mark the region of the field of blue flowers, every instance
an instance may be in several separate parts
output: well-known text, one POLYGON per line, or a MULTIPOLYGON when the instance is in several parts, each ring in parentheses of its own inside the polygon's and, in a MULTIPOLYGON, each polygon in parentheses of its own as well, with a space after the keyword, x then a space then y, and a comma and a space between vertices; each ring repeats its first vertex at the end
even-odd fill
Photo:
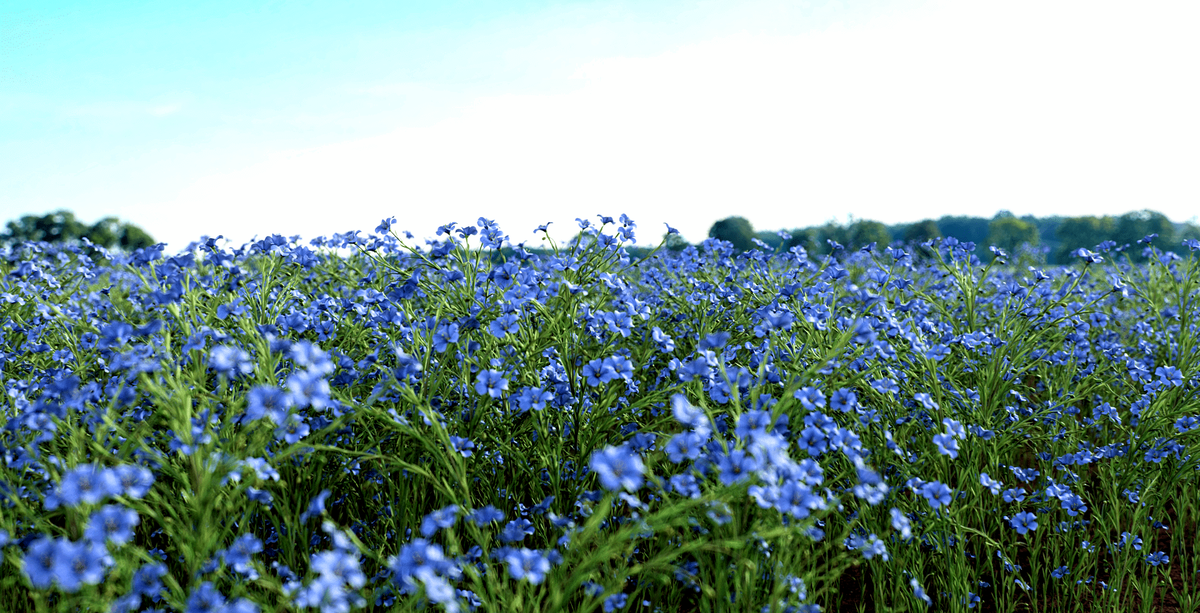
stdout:
POLYGON ((999 249, 986 265, 955 239, 810 257, 802 250, 736 253, 721 241, 631 258, 636 224, 623 216, 580 221, 581 239, 560 247, 545 234, 543 253, 511 245, 493 221, 441 227, 436 241, 410 246, 386 219, 369 238, 353 232, 300 245, 275 235, 231 251, 206 238, 170 258, 159 247, 124 255, 90 245, 23 244, 0 261, 0 366, 5 389, 0 436, 0 600, 6 610, 222 613, 290 611, 938 611, 1199 611, 1197 556, 1199 399, 1196 241, 1185 259, 1151 244, 1081 250, 1072 267, 1017 266, 999 249))

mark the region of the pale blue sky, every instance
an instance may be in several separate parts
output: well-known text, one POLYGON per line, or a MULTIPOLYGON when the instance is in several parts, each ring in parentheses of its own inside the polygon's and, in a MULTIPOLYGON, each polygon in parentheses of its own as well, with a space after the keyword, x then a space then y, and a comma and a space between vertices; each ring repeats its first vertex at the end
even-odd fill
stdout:
POLYGON ((1200 213, 1200 83, 1200 11, 1193 1, 1015 0, 895 0, 824 2, 745 0, 602 2, 345 2, 68 2, 8 0, 0 12, 0 221, 67 207, 88 223, 110 214, 142 226, 174 251, 203 234, 228 236, 237 243, 274 233, 311 237, 357 229, 369 233, 384 216, 423 238, 444 222, 494 218, 515 241, 533 239, 532 228, 548 221, 560 241, 573 234, 575 217, 628 214, 639 223, 639 243, 659 240, 665 220, 696 242, 718 218, 739 213, 760 229, 791 228, 856 217, 895 223, 949 214, 1114 214, 1149 207, 1182 222, 1200 213))

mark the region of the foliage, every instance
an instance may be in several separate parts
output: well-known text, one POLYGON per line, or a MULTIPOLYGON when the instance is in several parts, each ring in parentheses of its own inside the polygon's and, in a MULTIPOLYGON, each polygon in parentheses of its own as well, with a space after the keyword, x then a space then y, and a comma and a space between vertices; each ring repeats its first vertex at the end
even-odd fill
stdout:
POLYGON ((927 219, 908 226, 904 231, 902 240, 906 243, 920 244, 933 239, 940 238, 943 236, 936 222, 931 219, 927 219))
POLYGON ((1090 216, 1065 218, 1058 227, 1057 234, 1060 244, 1060 248, 1056 255, 1060 260, 1069 258, 1071 253, 1081 248, 1096 250, 1098 245, 1114 236, 1116 225, 1114 219, 1108 216, 1100 217, 1090 216))
POLYGON ((1153 234, 1157 236, 1160 242, 1168 244, 1175 242, 1174 225, 1162 214, 1148 209, 1124 214, 1117 218, 1115 223, 1116 227, 1112 238, 1117 244, 1118 249, 1130 248, 1131 259, 1136 262, 1144 262, 1147 256, 1142 253, 1141 243, 1144 237, 1153 234))
POLYGON ((847 247, 855 250, 866 247, 874 243, 877 248, 881 249, 891 244, 892 237, 886 226, 880 222, 869 220, 856 220, 849 225, 846 232, 847 247))
POLYGON ((65 209, 39 216, 26 215, 17 220, 7 222, 5 232, 0 235, 0 246, 12 246, 28 241, 43 241, 55 244, 75 242, 86 237, 93 244, 106 248, 117 248, 129 252, 154 245, 155 241, 150 235, 137 226, 122 222, 116 217, 106 217, 89 226, 76 219, 73 212, 65 209))
POLYGON ((726 218, 715 222, 708 233, 708 237, 728 242, 732 245, 735 250, 740 252, 749 250, 754 248, 753 240, 755 236, 750 222, 743 217, 737 216, 726 218))
POLYGON ((998 217, 990 222, 987 243, 1000 248, 1011 254, 1016 253, 1019 247, 1026 244, 1033 246, 1037 246, 1039 237, 1036 226, 1028 222, 1012 216, 998 217))

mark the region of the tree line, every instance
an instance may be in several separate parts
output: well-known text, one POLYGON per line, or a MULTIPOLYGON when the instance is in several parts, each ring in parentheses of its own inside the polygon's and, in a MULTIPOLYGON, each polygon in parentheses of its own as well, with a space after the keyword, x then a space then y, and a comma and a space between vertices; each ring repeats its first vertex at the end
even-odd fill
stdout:
MULTIPOLYGON (((755 231, 750 222, 739 215, 719 220, 711 226, 707 236, 730 242, 738 252, 758 248, 770 251, 784 251, 800 246, 812 257, 830 254, 835 243, 847 250, 857 250, 874 243, 878 248, 898 243, 914 249, 924 242, 941 236, 976 243, 976 255, 986 262, 990 257, 989 247, 994 245, 1003 249, 1013 258, 1048 264, 1067 264, 1076 260, 1072 253, 1081 248, 1092 249, 1106 241, 1112 241, 1135 261, 1144 261, 1138 241, 1149 234, 1158 235, 1154 242, 1158 248, 1183 254, 1182 240, 1200 238, 1200 226, 1194 223, 1174 223, 1161 213, 1147 209, 1118 216, 1045 217, 1017 216, 1003 210, 991 218, 964 216, 947 216, 910 223, 888 225, 872 220, 852 220, 846 224, 835 223, 778 231, 755 231)), ((5 232, 0 233, 0 247, 13 247, 24 242, 77 243, 84 237, 97 246, 129 252, 156 244, 156 240, 139 227, 110 216, 89 225, 78 220, 70 210, 59 210, 41 216, 27 215, 7 223, 5 232)), ((687 248, 690 244, 678 234, 664 235, 667 249, 677 251, 687 248)), ((636 257, 650 249, 631 246, 629 253, 636 257)))
POLYGON ((16 220, 7 222, 5 231, 0 234, 0 247, 14 247, 22 243, 42 241, 50 243, 82 243, 81 238, 87 238, 91 243, 109 249, 117 249, 127 252, 132 252, 139 248, 151 247, 157 243, 152 236, 138 226, 123 222, 116 217, 109 216, 89 225, 77 219, 73 212, 64 209, 40 216, 26 215, 16 220))
MULTIPOLYGON (((1186 239, 1200 239, 1200 227, 1193 223, 1174 223, 1161 213, 1150 210, 1140 210, 1117 216, 1048 217, 1016 216, 1004 210, 989 218, 962 216, 948 216, 911 223, 888 225, 873 220, 853 220, 844 225, 831 222, 821 225, 782 231, 755 231, 749 221, 742 217, 729 217, 715 222, 709 230, 709 237, 728 241, 739 251, 760 248, 785 251, 796 246, 803 247, 811 257, 829 254, 835 243, 848 250, 856 250, 873 243, 880 248, 898 243, 913 247, 934 238, 949 237, 976 244, 976 255, 985 262, 991 257, 989 246, 1001 247, 1012 257, 1047 264, 1068 264, 1078 259, 1071 254, 1082 247, 1091 250, 1105 241, 1112 241, 1135 261, 1144 261, 1138 241, 1151 234, 1157 234, 1154 244, 1160 249, 1183 254, 1187 250, 1179 243, 1186 239)), ((668 248, 683 249, 688 245, 677 235, 670 235, 668 248)))

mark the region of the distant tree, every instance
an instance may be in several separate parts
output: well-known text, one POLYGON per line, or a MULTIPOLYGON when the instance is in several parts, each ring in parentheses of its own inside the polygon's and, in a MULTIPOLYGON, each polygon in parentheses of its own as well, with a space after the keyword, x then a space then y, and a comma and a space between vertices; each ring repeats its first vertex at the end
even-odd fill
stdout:
POLYGON ((151 247, 157 243, 152 236, 139 227, 127 224, 123 224, 121 234, 118 243, 121 248, 127 251, 134 251, 140 248, 151 247))
POLYGON ((1200 226, 1194 223, 1188 222, 1179 225, 1179 227, 1176 233, 1178 241, 1189 240, 1200 240, 1200 226))
POLYGON ((749 221, 742 217, 736 216, 723 219, 714 223, 708 234, 709 238, 714 238, 732 243, 735 250, 740 251, 745 251, 755 248, 753 241, 755 234, 749 221))
POLYGON ((892 238, 885 225, 878 221, 864 220, 853 221, 846 230, 846 234, 848 245, 845 246, 849 249, 859 249, 872 243, 876 243, 876 247, 880 249, 890 245, 892 238))
POLYGON ((106 248, 119 248, 126 251, 131 251, 156 244, 153 238, 141 228, 131 224, 123 223, 116 217, 106 217, 89 226, 79 221, 71 211, 63 209, 40 216, 26 215, 17 220, 7 222, 5 232, 0 235, 0 245, 12 246, 25 242, 45 241, 51 243, 64 243, 75 242, 85 237, 93 243, 106 248))
POLYGON ((922 243, 929 240, 941 237, 942 235, 936 222, 930 218, 911 225, 904 231, 903 240, 907 243, 922 243))
POLYGON ((960 241, 981 244, 986 241, 989 230, 989 221, 985 218, 957 216, 943 216, 937 220, 937 225, 943 237, 952 237, 960 241))
POLYGON ((1016 218, 1009 213, 1008 217, 999 215, 989 223, 988 230, 987 245, 1001 248, 1008 252, 1013 258, 1017 258, 1018 248, 1022 245, 1038 246, 1039 240, 1038 232, 1035 225, 1026 221, 1016 218))
POLYGON ((818 242, 817 249, 817 253, 824 254, 831 254, 832 246, 829 241, 835 242, 845 248, 849 248, 850 239, 846 227, 840 225, 831 221, 817 229, 817 236, 818 242))
POLYGON ((665 248, 668 250, 677 252, 686 249, 690 244, 678 233, 668 233, 663 235, 663 239, 665 242, 665 248))
POLYGON ((1059 251, 1061 246, 1057 237, 1057 231, 1059 226, 1065 218, 1060 216, 1036 217, 1032 215, 1026 215, 1019 218, 1032 224, 1037 228, 1041 249, 1050 248, 1047 252, 1049 258, 1054 259, 1054 254, 1059 251))
POLYGON ((1117 219, 1115 232, 1113 238, 1119 247, 1129 245, 1127 252, 1133 261, 1143 261, 1142 252, 1144 245, 1140 245, 1136 242, 1150 234, 1158 234, 1158 238, 1154 239, 1154 244, 1161 248, 1168 246, 1175 242, 1175 233, 1174 224, 1163 214, 1149 210, 1143 210, 1124 214, 1117 219))
POLYGON ((772 251, 776 250, 783 244, 783 240, 777 232, 767 231, 762 231, 756 232, 754 237, 762 241, 768 245, 772 251))
POLYGON ((119 219, 115 217, 110 216, 101 219, 92 225, 87 232, 88 238, 94 243, 108 248, 114 246, 119 242, 122 232, 121 224, 119 219))
POLYGON ((789 231, 791 238, 784 242, 783 247, 784 251, 789 251, 794 247, 798 246, 804 249, 809 256, 815 256, 822 252, 817 229, 813 228, 803 228, 801 229, 794 229, 789 231))
POLYGON ((60 210, 43 216, 25 215, 18 220, 6 222, 7 230, 2 237, 5 242, 11 244, 29 241, 43 241, 53 243, 58 243, 76 240, 83 236, 88 229, 86 225, 76 219, 73 213, 67 210, 60 210))
POLYGON ((1056 234, 1060 244, 1054 254, 1056 262, 1065 264, 1073 261, 1072 253, 1081 248, 1092 250, 1100 243, 1114 238, 1116 226, 1115 221, 1112 217, 1083 216, 1064 218, 1057 228, 1056 234))

